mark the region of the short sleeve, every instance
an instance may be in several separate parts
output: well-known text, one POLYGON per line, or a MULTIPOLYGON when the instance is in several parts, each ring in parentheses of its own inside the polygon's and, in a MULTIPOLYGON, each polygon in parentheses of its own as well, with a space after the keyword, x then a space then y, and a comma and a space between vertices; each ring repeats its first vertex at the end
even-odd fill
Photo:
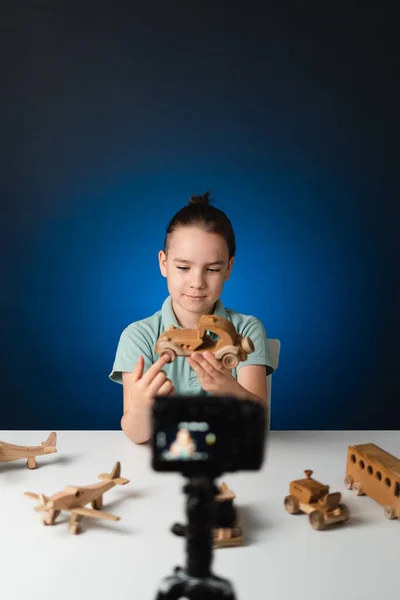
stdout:
POLYGON ((109 377, 113 381, 122 384, 122 372, 131 372, 136 364, 140 355, 144 357, 144 366, 145 372, 153 363, 153 354, 150 341, 143 331, 135 324, 130 324, 121 334, 117 348, 113 367, 109 377))
POLYGON ((248 356, 247 360, 240 362, 237 367, 237 370, 245 366, 254 365, 266 365, 266 374, 267 376, 273 373, 274 369, 272 363, 269 350, 267 337, 265 329, 261 321, 254 317, 253 316, 240 332, 243 337, 249 337, 252 341, 255 348, 254 352, 249 355, 248 356))

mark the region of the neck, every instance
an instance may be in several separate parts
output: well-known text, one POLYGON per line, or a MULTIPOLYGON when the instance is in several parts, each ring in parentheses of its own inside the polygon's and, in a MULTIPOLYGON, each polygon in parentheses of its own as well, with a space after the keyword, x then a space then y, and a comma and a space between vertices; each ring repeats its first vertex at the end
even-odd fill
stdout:
POLYGON ((194 313, 186 311, 181 307, 176 305, 172 299, 172 309, 174 313, 179 325, 184 329, 197 329, 199 320, 202 314, 213 314, 215 307, 216 302, 212 305, 208 311, 201 313, 194 313))

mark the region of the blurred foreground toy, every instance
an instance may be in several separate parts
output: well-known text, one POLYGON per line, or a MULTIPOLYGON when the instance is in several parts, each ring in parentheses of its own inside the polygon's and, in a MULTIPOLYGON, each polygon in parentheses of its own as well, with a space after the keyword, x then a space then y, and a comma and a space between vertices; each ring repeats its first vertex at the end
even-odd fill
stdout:
POLYGON ((197 329, 181 329, 171 325, 161 334, 155 345, 155 350, 159 355, 168 354, 172 363, 178 356, 190 356, 192 352, 212 352, 218 360, 220 360, 225 368, 232 369, 236 367, 240 361, 245 361, 248 355, 254 352, 254 345, 251 339, 238 334, 232 322, 222 317, 211 315, 202 315, 199 320, 197 329), (208 330, 220 337, 215 342, 207 332, 208 330))
POLYGON ((120 477, 121 464, 117 461, 111 473, 103 473, 97 476, 105 482, 103 483, 96 483, 85 487, 69 486, 65 487, 64 490, 49 497, 43 495, 30 492, 25 492, 25 496, 34 499, 39 500, 40 504, 35 507, 35 511, 46 513, 42 519, 43 525, 53 525, 57 517, 61 511, 66 511, 71 513, 71 517, 69 523, 69 529, 71 533, 76 534, 80 532, 80 521, 82 517, 87 517, 118 521, 121 518, 100 510, 103 505, 103 494, 112 488, 116 485, 124 485, 130 482, 128 479, 120 477), (91 502, 92 509, 83 506, 91 502))
MULTIPOLYGON (((224 481, 219 487, 219 493, 214 497, 215 507, 215 525, 213 531, 213 548, 218 548, 240 546, 244 544, 242 529, 238 521, 235 508, 232 501, 237 497, 224 481)), ((182 536, 187 536, 187 526, 177 523, 172 526, 171 530, 175 535, 182 536)))
POLYGON ((349 511, 346 505, 340 503, 341 497, 341 492, 329 493, 329 486, 323 484, 311 478, 313 471, 309 470, 305 470, 306 479, 297 480, 290 482, 290 495, 286 496, 284 500, 284 504, 285 508, 289 514, 295 514, 299 512, 307 513, 309 516, 309 522, 312 528, 316 530, 322 530, 328 525, 340 522, 346 522, 349 518, 349 511))
POLYGON ((56 444, 57 438, 56 433, 52 432, 46 441, 42 442, 40 446, 24 446, 16 445, 0 441, 0 463, 15 461, 27 458, 27 467, 34 470, 37 466, 36 457, 57 452, 56 444))
POLYGON ((229 488, 225 482, 222 482, 220 486, 220 493, 215 497, 216 507, 216 527, 214 530, 214 547, 216 548, 240 546, 244 544, 244 540, 242 530, 238 520, 233 502, 236 497, 233 491, 229 488))
POLYGON ((348 447, 346 470, 345 487, 349 490, 353 490, 357 496, 366 495, 384 507, 384 514, 389 519, 400 518, 400 460, 382 449, 373 443, 364 443, 366 444, 354 445, 348 447))

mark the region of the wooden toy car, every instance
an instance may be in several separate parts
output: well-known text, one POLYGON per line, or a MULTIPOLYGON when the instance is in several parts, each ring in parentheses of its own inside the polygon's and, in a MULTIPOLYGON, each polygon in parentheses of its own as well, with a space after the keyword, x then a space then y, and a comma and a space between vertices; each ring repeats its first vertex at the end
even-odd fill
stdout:
POLYGON ((233 324, 228 320, 222 317, 213 315, 202 315, 199 320, 197 329, 181 329, 171 325, 162 333, 156 343, 155 350, 159 355, 167 353, 172 363, 178 356, 189 356, 193 352, 212 352, 218 360, 222 361, 223 366, 229 369, 235 368, 240 361, 245 361, 248 355, 254 351, 254 345, 251 339, 238 334, 233 324), (214 341, 207 331, 213 332, 220 338, 214 341))
POLYGON ((0 463, 15 461, 23 459, 27 459, 27 467, 34 470, 37 466, 36 457, 57 452, 56 444, 57 442, 57 436, 55 432, 52 432, 48 437, 46 441, 41 442, 41 446, 22 446, 4 442, 0 442, 0 463))
POLYGON ((341 492, 329 493, 329 486, 323 484, 311 478, 313 471, 309 470, 305 470, 306 479, 297 480, 290 483, 290 495, 286 496, 284 500, 284 506, 289 514, 295 514, 301 511, 308 514, 311 527, 316 530, 322 530, 328 525, 340 522, 346 522, 349 518, 349 511, 346 505, 340 503, 341 497, 341 492))
POLYGON ((400 460, 382 449, 373 443, 348 446, 345 485, 346 488, 354 491, 357 496, 365 494, 384 507, 384 514, 389 519, 400 518, 400 460))

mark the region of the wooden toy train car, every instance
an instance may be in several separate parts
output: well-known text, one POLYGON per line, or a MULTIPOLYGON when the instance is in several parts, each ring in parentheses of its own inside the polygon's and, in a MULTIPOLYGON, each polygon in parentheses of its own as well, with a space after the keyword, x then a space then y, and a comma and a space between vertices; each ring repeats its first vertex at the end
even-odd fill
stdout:
POLYGON ((372 499, 383 506, 385 516, 389 519, 400 518, 400 460, 382 449, 373 443, 364 443, 366 444, 354 445, 348 447, 345 483, 346 488, 354 491, 356 495, 367 495, 372 499))

